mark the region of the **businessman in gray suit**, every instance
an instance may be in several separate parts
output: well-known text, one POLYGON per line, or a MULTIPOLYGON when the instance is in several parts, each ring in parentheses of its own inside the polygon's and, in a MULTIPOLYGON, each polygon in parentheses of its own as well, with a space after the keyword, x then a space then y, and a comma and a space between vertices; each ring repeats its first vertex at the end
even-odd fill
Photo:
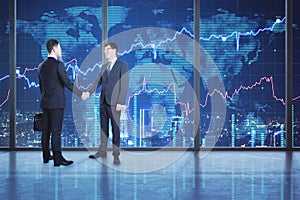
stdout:
POLYGON ((106 158, 107 145, 109 134, 109 120, 111 120, 111 124, 113 137, 113 148, 114 164, 119 166, 120 162, 119 156, 120 152, 119 150, 120 142, 120 119, 122 106, 125 105, 126 97, 127 94, 129 77, 128 72, 128 64, 121 60, 117 58, 118 46, 115 42, 110 42, 105 45, 104 53, 108 62, 103 65, 100 71, 98 79, 88 91, 91 95, 101 84, 102 86, 100 98, 100 108, 101 142, 98 151, 94 154, 89 156, 89 158, 97 158, 99 157, 106 158))
POLYGON ((61 138, 62 126, 64 115, 64 110, 66 106, 66 99, 65 92, 64 88, 67 88, 78 96, 80 96, 84 101, 87 97, 87 94, 79 90, 69 78, 66 72, 65 66, 63 62, 59 60, 61 58, 62 54, 61 46, 59 41, 55 39, 51 39, 47 41, 46 46, 48 53, 48 58, 41 63, 38 68, 38 73, 41 96, 40 105, 43 111, 43 120, 44 126, 42 132, 42 141, 41 139, 43 154, 43 159, 44 163, 48 163, 50 159, 49 143, 51 135, 51 144, 53 153, 54 161, 54 166, 69 165, 73 163, 73 161, 69 161, 65 159, 62 155, 61 148, 61 138))

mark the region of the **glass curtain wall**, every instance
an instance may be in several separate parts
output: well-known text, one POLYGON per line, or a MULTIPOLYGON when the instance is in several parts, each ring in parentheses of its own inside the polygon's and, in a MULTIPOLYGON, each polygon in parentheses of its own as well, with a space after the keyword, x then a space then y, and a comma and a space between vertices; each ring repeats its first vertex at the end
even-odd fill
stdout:
POLYGON ((175 3, 171 0, 163 1, 153 1, 145 3, 144 1, 137 1, 131 2, 119 0, 120 1, 109 1, 108 14, 108 28, 109 26, 108 39, 118 41, 120 47, 119 56, 128 62, 130 71, 130 78, 127 105, 127 111, 123 121, 124 127, 124 145, 134 147, 179 147, 183 148, 194 147, 193 111, 194 97, 193 74, 193 27, 193 0, 180 0, 175 3), (122 8, 122 12, 118 14, 120 8, 122 8))
MULTIPOLYGON (((173 0, 148 2, 142 1, 119 1, 108 1, 107 18, 108 41, 116 42, 119 46, 118 58, 128 63, 129 73, 129 87, 125 105, 121 117, 121 147, 143 148, 148 147, 177 147, 182 148, 193 147, 194 136, 193 132, 193 112, 189 105, 193 105, 193 0, 173 2, 173 0)), ((91 121, 85 121, 88 128, 88 134, 91 142, 89 146, 98 146, 99 138, 99 93, 95 93, 85 104, 87 112, 78 115, 84 115, 91 121)), ((101 61, 101 48, 97 48, 87 56, 81 68, 85 72, 90 71, 79 79, 87 86, 96 79, 99 72, 98 65, 105 61, 101 61)), ((100 30, 100 27, 95 27, 95 31, 100 30)), ((101 47, 102 41, 98 41, 101 47)))
POLYGON ((210 1, 202 0, 200 7, 200 44, 214 61, 212 65, 216 71, 211 70, 205 59, 200 58, 201 85, 200 90, 201 97, 200 101, 201 109, 200 120, 201 124, 200 139, 200 147, 208 146, 241 148, 272 147, 285 147, 285 48, 285 0, 277 0, 271 4, 266 1, 210 1), (224 110, 223 105, 226 112, 219 112, 224 110))
POLYGON ((300 14, 297 10, 297 6, 299 6, 299 1, 293 1, 293 104, 292 113, 293 135, 293 145, 296 149, 300 147, 300 95, 300 90, 298 82, 299 82, 300 74, 300 59, 299 55, 300 51, 300 32, 299 28, 300 22, 300 14))
POLYGON ((9 23, 9 1, 1 2, 0 23, 0 43, 2 47, 0 50, 0 69, 1 67, 0 74, 0 125, 0 147, 8 147, 10 143, 10 127, 9 116, 10 112, 9 111, 10 107, 9 100, 9 95, 10 91, 9 84, 9 35, 8 27, 9 23))
MULTIPOLYGON (((20 0, 17 3, 17 120, 16 143, 16 147, 41 147, 40 141, 41 133, 33 131, 33 115, 41 110, 39 106, 40 93, 37 72, 37 67, 47 56, 45 44, 48 39, 54 38, 60 41, 62 49, 62 58, 66 66, 66 70, 70 78, 80 87, 76 81, 77 76, 80 72, 80 65, 86 56, 101 40, 101 5, 101 1, 73 1, 69 0, 65 1, 55 1, 47 2, 34 0, 30 1, 30 7, 28 1, 20 0)), ((62 147, 83 147, 85 138, 84 134, 80 137, 75 125, 72 110, 73 102, 80 100, 80 98, 73 97, 71 92, 66 89, 67 101, 67 105, 64 118, 62 134, 62 147)))
MULTIPOLYGON (((193 104, 198 103, 200 107, 200 147, 272 147, 285 148, 285 143, 285 0, 277 0, 273 3, 257 1, 214 1, 201 0, 200 5, 200 36, 199 40, 200 56, 200 86, 194 87, 193 46, 194 32, 193 11, 193 0, 163 1, 108 1, 107 20, 108 41, 116 41, 119 45, 118 57, 128 63, 130 74, 129 88, 125 106, 121 116, 121 147, 194 147, 193 104), (200 88, 200 100, 194 101, 194 88, 200 88)), ((16 147, 40 147, 40 132, 34 132, 32 128, 33 114, 41 111, 39 107, 39 88, 37 74, 37 65, 47 57, 45 42, 51 38, 60 39, 67 72, 72 80, 83 90, 88 89, 97 76, 102 64, 102 10, 101 1, 82 1, 44 2, 33 0, 28 7, 28 1, 21 0, 17 2, 17 78, 16 147)), ((99 91, 85 103, 67 91, 67 105, 63 126, 62 147, 98 147, 100 139, 99 91)), ((1 43, 4 48, 0 50, 2 69, 0 73, 1 88, 0 117, 1 128, 0 137, 0 147, 9 146, 9 63, 8 59, 9 39, 9 15, 8 2, 1 7, 1 43)), ((294 147, 299 147, 299 97, 296 81, 299 74, 297 52, 299 36, 297 12, 294 10, 293 74, 294 78, 293 103, 293 121, 294 125, 293 138, 294 147)), ((294 8, 298 3, 294 1, 294 8)))

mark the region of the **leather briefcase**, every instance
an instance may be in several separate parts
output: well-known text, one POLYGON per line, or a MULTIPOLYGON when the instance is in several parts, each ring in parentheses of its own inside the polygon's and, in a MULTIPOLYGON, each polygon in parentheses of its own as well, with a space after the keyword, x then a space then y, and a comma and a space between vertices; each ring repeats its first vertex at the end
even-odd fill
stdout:
POLYGON ((43 127, 43 117, 42 113, 38 113, 34 115, 34 119, 33 130, 36 131, 42 131, 43 127))

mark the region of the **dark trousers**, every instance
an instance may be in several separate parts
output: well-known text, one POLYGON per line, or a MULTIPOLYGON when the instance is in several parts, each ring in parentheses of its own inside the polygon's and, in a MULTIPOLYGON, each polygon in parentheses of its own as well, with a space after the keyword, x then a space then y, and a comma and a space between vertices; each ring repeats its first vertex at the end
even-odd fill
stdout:
POLYGON ((49 151, 49 147, 50 135, 51 137, 51 141, 52 151, 55 152, 61 151, 61 138, 62 126, 64 114, 64 109, 43 109, 43 113, 44 127, 42 133, 41 144, 42 142, 42 149, 44 152, 49 151))
POLYGON ((120 140, 120 118, 121 112, 117 112, 116 110, 116 106, 109 106, 105 100, 104 101, 100 106, 101 135, 100 138, 101 138, 101 142, 99 151, 105 152, 107 149, 107 144, 109 136, 109 120, 111 120, 112 135, 113 141, 112 140, 113 146, 113 155, 116 156, 120 154, 119 152, 120 140))

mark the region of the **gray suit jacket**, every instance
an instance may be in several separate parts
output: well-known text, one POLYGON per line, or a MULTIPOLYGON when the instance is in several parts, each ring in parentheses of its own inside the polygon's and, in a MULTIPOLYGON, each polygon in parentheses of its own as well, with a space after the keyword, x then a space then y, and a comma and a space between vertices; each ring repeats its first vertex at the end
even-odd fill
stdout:
POLYGON ((125 105, 126 97, 128 90, 129 75, 128 72, 128 64, 123 61, 119 59, 118 58, 108 76, 107 73, 106 68, 108 67, 108 63, 104 64, 101 69, 98 78, 94 83, 90 89, 87 91, 89 91, 91 95, 101 84, 102 86, 100 98, 101 105, 104 101, 104 98, 108 104, 109 105, 116 105, 118 104, 125 105))

